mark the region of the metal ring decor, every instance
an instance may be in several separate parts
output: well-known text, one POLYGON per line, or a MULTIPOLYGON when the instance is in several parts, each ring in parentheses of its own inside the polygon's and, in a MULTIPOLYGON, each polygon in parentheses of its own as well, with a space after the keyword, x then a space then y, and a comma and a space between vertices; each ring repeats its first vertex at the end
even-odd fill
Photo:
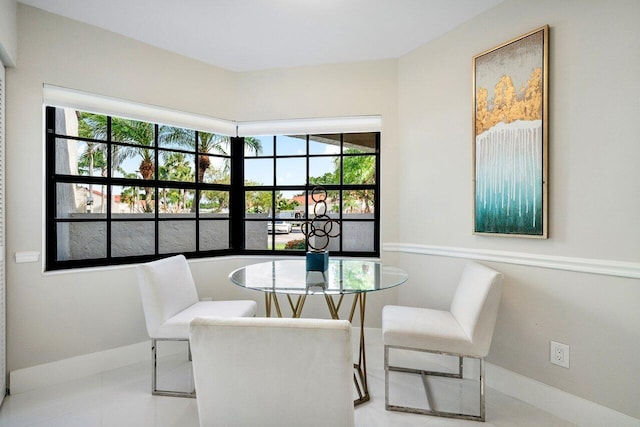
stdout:
POLYGON ((327 192, 321 185, 313 188, 311 195, 311 199, 315 202, 314 209, 314 218, 306 221, 301 226, 301 230, 307 238, 307 242, 310 249, 315 252, 319 252, 323 251, 328 247, 331 238, 335 238, 340 236, 340 231, 339 222, 331 218, 326 214, 327 210, 326 197, 327 199, 327 192))

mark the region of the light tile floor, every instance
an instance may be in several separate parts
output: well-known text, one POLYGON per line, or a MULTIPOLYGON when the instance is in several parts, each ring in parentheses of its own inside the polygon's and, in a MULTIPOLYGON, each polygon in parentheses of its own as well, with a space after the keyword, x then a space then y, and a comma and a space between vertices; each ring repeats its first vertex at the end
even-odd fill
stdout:
MULTIPOLYGON (((150 363, 139 363, 130 366, 59 385, 8 396, 0 409, 0 427, 44 426, 53 427, 127 427, 198 427, 197 403, 195 399, 152 396, 150 392, 150 363)), ((367 331, 367 347, 368 375, 371 401, 357 407, 355 411, 356 427, 413 427, 422 426, 437 427, 460 426, 558 427, 572 424, 506 395, 488 388, 486 405, 487 419, 485 425, 476 422, 384 411, 384 385, 383 352, 379 328, 367 331)), ((392 389, 399 400, 424 395, 421 384, 396 377, 392 389)), ((188 365, 180 361, 173 361, 165 359, 163 370, 168 368, 177 375, 188 378, 188 365)), ((445 400, 456 401, 461 392, 459 386, 453 386, 445 394, 445 400)), ((265 427, 278 427, 275 419, 272 423, 264 423, 265 427)))

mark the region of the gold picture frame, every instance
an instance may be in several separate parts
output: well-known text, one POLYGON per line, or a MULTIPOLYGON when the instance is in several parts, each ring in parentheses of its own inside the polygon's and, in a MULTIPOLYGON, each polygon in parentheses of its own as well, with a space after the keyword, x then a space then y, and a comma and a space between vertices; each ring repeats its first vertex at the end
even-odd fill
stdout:
POLYGON ((472 64, 473 92, 473 234, 541 238, 548 238, 548 60, 549 26, 545 25, 498 46, 474 56, 472 64))

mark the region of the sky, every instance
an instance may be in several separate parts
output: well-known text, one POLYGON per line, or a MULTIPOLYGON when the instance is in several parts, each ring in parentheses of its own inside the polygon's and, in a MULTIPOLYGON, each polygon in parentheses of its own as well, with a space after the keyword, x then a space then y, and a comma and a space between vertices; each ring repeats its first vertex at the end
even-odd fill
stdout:
MULTIPOLYGON (((289 158, 277 159, 276 164, 277 173, 275 185, 306 185, 306 157, 299 158, 289 158)), ((260 159, 248 154, 245 161, 245 181, 258 182, 267 185, 273 185, 273 159, 269 158, 260 159)), ((306 155, 305 139, 279 135, 276 139, 276 155, 306 155)), ((310 176, 321 176, 328 172, 334 172, 334 161, 335 157, 315 157, 310 159, 310 176)), ((309 154, 339 154, 340 146, 310 141, 309 154)), ((256 137, 261 142, 263 149, 261 156, 274 155, 273 136, 264 136, 256 137)), ((288 198, 292 197, 293 193, 284 195, 288 198)))

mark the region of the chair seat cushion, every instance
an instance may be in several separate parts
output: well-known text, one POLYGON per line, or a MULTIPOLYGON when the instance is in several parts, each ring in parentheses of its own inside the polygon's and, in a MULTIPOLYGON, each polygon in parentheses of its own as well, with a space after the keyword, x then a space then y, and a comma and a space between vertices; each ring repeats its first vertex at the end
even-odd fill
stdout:
POLYGON ((190 322, 196 317, 207 318, 251 317, 255 315, 257 306, 256 302, 251 300, 231 300, 227 301, 204 301, 198 302, 188 307, 174 316, 166 320, 151 338, 188 339, 190 322))
POLYGON ((401 306, 386 306, 383 308, 382 323, 383 343, 386 345, 433 351, 466 355, 480 357, 486 356, 478 354, 471 340, 457 321, 449 311, 401 306))

